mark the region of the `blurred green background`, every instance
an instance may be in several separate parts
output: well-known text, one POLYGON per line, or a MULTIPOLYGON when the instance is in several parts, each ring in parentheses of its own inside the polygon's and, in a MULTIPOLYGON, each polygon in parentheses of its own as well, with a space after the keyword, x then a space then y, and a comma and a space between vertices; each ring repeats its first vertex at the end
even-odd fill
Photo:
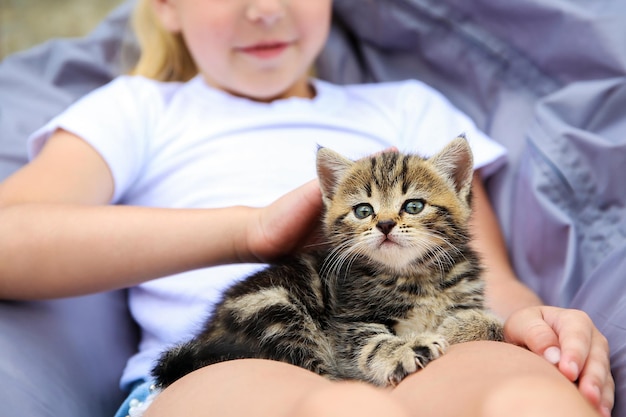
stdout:
POLYGON ((52 38, 79 37, 88 33, 111 11, 126 0, 0 0, 0 59, 14 52, 28 48, 52 38))

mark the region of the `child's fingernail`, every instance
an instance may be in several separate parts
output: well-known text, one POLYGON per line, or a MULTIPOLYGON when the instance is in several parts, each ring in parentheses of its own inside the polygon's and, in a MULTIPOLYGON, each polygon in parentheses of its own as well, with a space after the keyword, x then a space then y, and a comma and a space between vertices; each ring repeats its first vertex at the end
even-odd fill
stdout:
POLYGON ((568 365, 567 365, 571 372, 577 377, 578 377, 579 373, 579 369, 577 364, 574 362, 569 362, 568 365))
POLYGON ((601 390, 599 386, 594 385, 594 391, 599 402, 601 399, 601 390))
POLYGON ((608 407, 604 406, 602 407, 601 408, 601 414, 605 417, 611 417, 611 411, 608 407))
POLYGON ((557 364, 560 360, 561 354, 560 349, 557 347, 548 347, 544 352, 544 356, 546 360, 553 364, 557 364))

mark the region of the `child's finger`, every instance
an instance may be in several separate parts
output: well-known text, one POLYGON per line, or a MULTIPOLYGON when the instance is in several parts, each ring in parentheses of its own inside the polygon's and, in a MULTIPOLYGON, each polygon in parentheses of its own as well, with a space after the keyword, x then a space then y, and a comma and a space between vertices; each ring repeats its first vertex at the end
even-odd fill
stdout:
POLYGON ((613 408, 615 386, 613 378, 610 372, 610 367, 608 354, 608 343, 605 337, 598 332, 594 332, 593 339, 589 355, 579 377, 579 389, 584 396, 589 399, 592 403, 601 410, 604 408, 609 410, 613 408))
POLYGON ((505 324, 505 337, 508 342, 523 346, 536 353, 544 357, 553 364, 557 364, 560 360, 561 354, 559 347, 559 340, 558 336, 552 327, 543 319, 540 307, 528 308, 514 313, 505 324))
POLYGON ((586 363, 588 361, 593 341, 594 326, 589 317, 583 311, 568 309, 544 308, 544 317, 548 323, 554 328, 558 335, 561 352, 561 359, 559 362, 559 370, 567 377, 573 381, 577 380, 586 363))

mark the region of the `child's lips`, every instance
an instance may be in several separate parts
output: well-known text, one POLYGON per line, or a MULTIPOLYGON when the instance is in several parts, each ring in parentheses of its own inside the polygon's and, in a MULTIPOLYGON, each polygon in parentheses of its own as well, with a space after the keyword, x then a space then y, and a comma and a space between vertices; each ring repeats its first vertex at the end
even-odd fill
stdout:
POLYGON ((284 52, 291 44, 287 42, 265 42, 257 44, 240 48, 238 49, 243 53, 262 59, 269 59, 278 56, 284 52))

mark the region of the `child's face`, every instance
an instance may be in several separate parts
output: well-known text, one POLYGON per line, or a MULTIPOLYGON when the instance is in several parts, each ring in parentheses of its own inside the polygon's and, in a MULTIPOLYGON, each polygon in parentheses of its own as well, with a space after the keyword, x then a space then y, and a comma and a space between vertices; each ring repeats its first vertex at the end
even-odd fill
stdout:
POLYGON ((292 96, 311 96, 307 80, 308 71, 325 42, 329 31, 332 0, 153 0, 159 17, 167 29, 174 32, 181 32, 201 74, 210 85, 234 94, 265 101, 292 96))

